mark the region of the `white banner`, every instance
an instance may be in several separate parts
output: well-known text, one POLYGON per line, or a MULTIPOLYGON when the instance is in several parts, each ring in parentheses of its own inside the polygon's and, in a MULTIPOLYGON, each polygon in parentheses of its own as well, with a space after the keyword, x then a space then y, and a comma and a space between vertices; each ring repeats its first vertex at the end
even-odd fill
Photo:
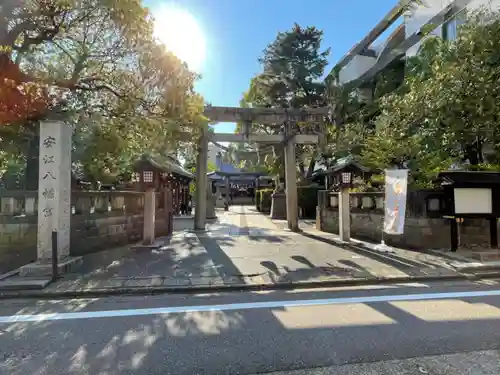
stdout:
POLYGON ((408 169, 401 169, 397 170, 385 170, 385 199, 384 232, 388 234, 403 234, 404 230, 407 194, 408 174, 408 169))

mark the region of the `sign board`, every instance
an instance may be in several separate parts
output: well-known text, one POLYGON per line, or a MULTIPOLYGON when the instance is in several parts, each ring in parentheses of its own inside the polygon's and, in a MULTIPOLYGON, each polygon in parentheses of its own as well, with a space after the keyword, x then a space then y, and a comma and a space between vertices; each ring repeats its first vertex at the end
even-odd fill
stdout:
POLYGON ((383 230, 388 234, 399 235, 404 233, 404 228, 406 208, 408 174, 408 170, 404 169, 400 170, 385 170, 385 210, 383 230))
POLYGON ((489 188, 453 188, 454 195, 455 213, 458 214, 492 214, 492 190, 489 188))

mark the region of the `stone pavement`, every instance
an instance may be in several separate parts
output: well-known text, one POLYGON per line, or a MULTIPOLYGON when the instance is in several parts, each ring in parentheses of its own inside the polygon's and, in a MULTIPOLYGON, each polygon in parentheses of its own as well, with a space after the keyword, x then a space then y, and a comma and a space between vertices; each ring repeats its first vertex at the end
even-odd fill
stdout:
MULTIPOLYGON (((293 233, 286 230, 286 222, 272 220, 248 206, 231 207, 229 212, 218 211, 218 221, 208 224, 206 232, 177 232, 169 239, 161 239, 165 245, 156 250, 133 250, 132 246, 123 247, 84 256, 83 264, 75 273, 63 275, 62 279, 46 287, 42 292, 47 294, 70 293, 133 292, 139 290, 175 291, 238 288, 265 288, 348 285, 371 283, 465 278, 451 266, 452 259, 440 254, 421 253, 397 249, 391 253, 382 253, 359 241, 347 245, 340 242, 337 236, 317 231, 311 221, 301 221, 302 233, 293 233)), ((19 275, 3 281, 15 285, 19 275)))

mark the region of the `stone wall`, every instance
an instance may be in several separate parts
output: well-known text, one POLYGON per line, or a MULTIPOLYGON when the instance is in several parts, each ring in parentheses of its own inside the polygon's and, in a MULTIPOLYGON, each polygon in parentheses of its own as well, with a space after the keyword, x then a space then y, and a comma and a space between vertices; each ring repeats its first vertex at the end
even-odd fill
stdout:
MULTIPOLYGON (((143 221, 143 194, 136 192, 73 192, 72 199, 71 233, 70 251, 71 255, 82 255, 112 247, 138 242, 142 239, 143 221)), ((37 192, 7 192, 3 191, 0 197, 2 203, 0 214, 0 274, 34 261, 37 257, 37 208, 36 200, 37 192)), ((163 200, 158 193, 156 221, 156 236, 163 236, 168 234, 167 219, 163 206, 163 200)))
POLYGON ((232 205, 236 206, 237 205, 254 205, 254 199, 253 197, 239 196, 238 197, 234 197, 233 196, 232 205))
MULTIPOLYGON (((142 240, 143 228, 143 215, 135 214, 137 215, 124 216, 104 215, 100 217, 78 218, 73 219, 71 225, 71 241, 70 252, 72 256, 83 255, 117 246, 138 242, 142 240)), ((167 235, 167 219, 163 210, 159 210, 156 214, 155 231, 157 237, 167 235)))
POLYGON ((36 217, 33 217, 33 220, 26 220, 26 218, 20 218, 17 220, 6 220, 0 216, 0 274, 11 270, 36 260, 37 256, 37 230, 36 217))
MULTIPOLYGON (((400 236, 384 234, 384 239, 387 244, 397 247, 413 249, 445 249, 450 247, 450 228, 449 221, 429 212, 429 208, 435 208, 435 213, 439 212, 439 206, 434 202, 426 205, 418 214, 411 208, 415 208, 415 204, 409 204, 405 221, 404 234, 400 236)), ((382 240, 382 227, 384 215, 382 208, 377 200, 381 198, 383 204, 383 196, 370 193, 362 194, 351 194, 351 237, 377 243, 382 240), (371 199, 375 203, 363 205, 363 199, 366 203, 371 199)), ((473 246, 488 247, 490 242, 489 225, 488 220, 472 219, 467 219, 459 225, 460 241, 460 247, 466 247, 473 246)), ((317 229, 331 233, 338 233, 339 223, 339 212, 334 199, 319 199, 322 205, 318 205, 316 223, 317 229)))

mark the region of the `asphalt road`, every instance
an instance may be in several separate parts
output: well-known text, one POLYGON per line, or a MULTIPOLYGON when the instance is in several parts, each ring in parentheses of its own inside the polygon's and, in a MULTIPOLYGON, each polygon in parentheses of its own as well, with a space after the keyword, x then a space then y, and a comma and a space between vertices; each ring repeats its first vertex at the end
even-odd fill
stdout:
POLYGON ((491 351, 483 351, 460 353, 444 355, 419 357, 400 360, 392 360, 375 362, 340 365, 308 369, 279 372, 273 372, 272 375, 379 375, 451 375, 461 374, 472 375, 491 375, 500 373, 500 351, 489 350, 491 351))
MULTIPOLYGON (((40 301, 0 301, 0 374, 176 374, 251 374, 281 371, 280 375, 295 370, 334 366, 355 365, 361 370, 352 374, 378 374, 376 361, 387 361, 418 357, 479 351, 500 350, 500 290, 497 283, 457 283, 354 289, 228 294, 220 295, 129 297, 89 300, 40 301)), ((498 374, 498 368, 485 366, 478 374, 498 374)), ((321 369, 296 374, 321 374, 336 373, 321 369)), ((426 372, 430 374, 447 374, 447 372, 426 372)))

